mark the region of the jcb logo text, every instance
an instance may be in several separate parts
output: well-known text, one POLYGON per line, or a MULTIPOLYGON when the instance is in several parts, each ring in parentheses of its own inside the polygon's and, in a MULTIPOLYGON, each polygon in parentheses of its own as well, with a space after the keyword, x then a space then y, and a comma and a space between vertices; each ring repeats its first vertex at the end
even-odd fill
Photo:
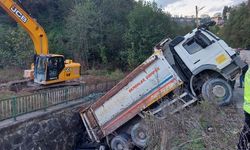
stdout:
POLYGON ((28 20, 14 5, 13 7, 12 5, 11 10, 17 17, 21 19, 22 22, 26 23, 28 20))

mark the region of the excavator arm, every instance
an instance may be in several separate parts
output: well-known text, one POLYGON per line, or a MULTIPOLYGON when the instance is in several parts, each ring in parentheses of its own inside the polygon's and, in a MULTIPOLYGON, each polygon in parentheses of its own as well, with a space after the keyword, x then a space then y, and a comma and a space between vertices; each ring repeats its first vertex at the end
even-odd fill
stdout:
POLYGON ((7 13, 27 31, 33 42, 36 55, 46 55, 49 53, 48 50, 48 40, 45 32, 43 28, 32 18, 19 6, 12 0, 0 0, 0 5, 7 13))

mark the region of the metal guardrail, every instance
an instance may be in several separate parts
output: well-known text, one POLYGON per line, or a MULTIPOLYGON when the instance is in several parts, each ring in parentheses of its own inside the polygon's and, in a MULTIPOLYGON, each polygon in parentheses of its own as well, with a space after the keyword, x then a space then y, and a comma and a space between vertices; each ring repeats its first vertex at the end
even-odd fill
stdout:
POLYGON ((15 97, 7 99, 0 100, 0 121, 1 121, 12 118, 16 121, 16 117, 29 113, 40 110, 42 110, 46 111, 47 108, 64 103, 67 103, 71 101, 78 100, 91 94, 96 93, 105 92, 112 88, 117 82, 115 81, 111 81, 113 82, 108 82, 95 84, 91 85, 83 85, 74 87, 70 87, 58 89, 51 90, 38 93, 36 93, 28 95, 15 97))

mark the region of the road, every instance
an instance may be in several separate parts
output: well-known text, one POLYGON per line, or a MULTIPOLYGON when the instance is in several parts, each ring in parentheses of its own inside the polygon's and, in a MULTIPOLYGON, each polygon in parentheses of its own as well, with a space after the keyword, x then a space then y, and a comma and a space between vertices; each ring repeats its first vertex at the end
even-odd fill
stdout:
POLYGON ((243 112, 242 108, 244 100, 243 96, 244 92, 243 93, 243 88, 238 88, 239 84, 238 81, 235 86, 235 88, 233 94, 233 101, 237 108, 238 108, 239 112, 243 112))

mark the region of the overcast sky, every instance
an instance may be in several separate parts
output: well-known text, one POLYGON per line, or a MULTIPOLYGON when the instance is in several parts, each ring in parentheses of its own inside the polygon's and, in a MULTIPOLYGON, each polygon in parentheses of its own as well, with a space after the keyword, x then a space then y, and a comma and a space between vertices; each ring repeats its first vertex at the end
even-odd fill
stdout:
POLYGON ((148 0, 157 2, 158 6, 162 8, 163 10, 168 12, 174 15, 190 16, 195 15, 195 8, 196 4, 199 8, 205 7, 198 13, 201 14, 207 14, 211 16, 218 12, 222 12, 224 6, 231 6, 236 5, 245 1, 247 0, 148 0))

